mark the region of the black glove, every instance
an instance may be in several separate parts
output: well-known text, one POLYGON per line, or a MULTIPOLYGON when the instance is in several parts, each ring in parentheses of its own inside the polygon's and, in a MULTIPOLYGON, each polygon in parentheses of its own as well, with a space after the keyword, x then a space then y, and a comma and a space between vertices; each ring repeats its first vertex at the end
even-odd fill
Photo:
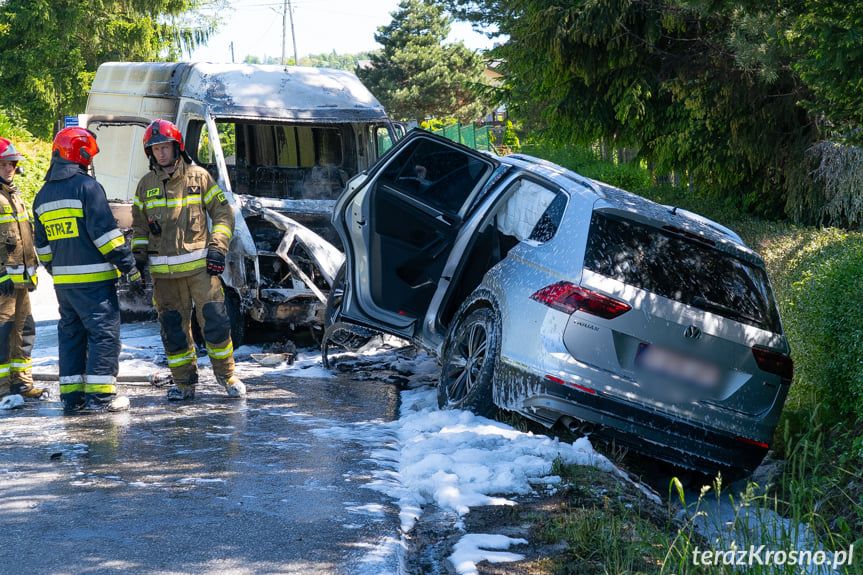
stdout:
POLYGON ((7 236, 5 242, 7 247, 7 251, 14 251, 14 250, 17 246, 17 238, 14 236, 7 236))
POLYGON ((138 268, 133 266, 127 274, 127 279, 129 283, 129 288, 131 292, 139 295, 144 293, 145 286, 143 277, 138 268))
POLYGON ((52 263, 50 262, 42 262, 43 267, 45 268, 49 275, 53 276, 52 267, 52 263))
POLYGON ((3 279, 0 282, 0 296, 10 296, 14 294, 14 284, 11 279, 4 270, 2 274, 3 279))
POLYGON ((145 268, 148 262, 148 257, 146 253, 134 252, 133 256, 135 260, 135 264, 138 269, 141 270, 145 268))
POLYGON ((207 270, 210 275, 219 275, 225 270, 225 254, 215 248, 209 248, 207 255, 207 270))

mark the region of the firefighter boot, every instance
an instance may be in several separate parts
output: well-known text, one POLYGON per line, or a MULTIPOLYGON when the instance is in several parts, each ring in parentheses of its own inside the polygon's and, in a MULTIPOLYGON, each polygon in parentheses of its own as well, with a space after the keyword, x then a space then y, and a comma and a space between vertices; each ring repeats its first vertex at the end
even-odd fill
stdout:
POLYGON ((218 383, 225 388, 229 396, 233 398, 240 397, 244 397, 246 394, 246 388, 244 383, 237 377, 233 375, 229 376, 223 376, 217 375, 216 378, 218 383))
POLYGON ((20 395, 26 399, 42 399, 46 390, 39 388, 35 388, 33 384, 33 378, 31 369, 29 366, 31 361, 29 358, 22 360, 13 360, 13 369, 10 380, 11 382, 10 393, 20 395), (15 370, 15 362, 20 362, 24 367, 15 370))
POLYGON ((86 399, 86 404, 85 408, 90 410, 110 412, 116 412, 127 411, 130 407, 130 400, 125 396, 109 393, 101 393, 99 394, 87 394, 86 399))
POLYGON ((27 399, 41 399, 46 390, 38 388, 20 382, 11 385, 10 390, 10 394, 17 394, 27 399))
POLYGON ((191 400, 195 398, 195 389, 198 379, 197 374, 193 374, 187 382, 179 382, 169 388, 166 395, 169 401, 178 401, 191 400))

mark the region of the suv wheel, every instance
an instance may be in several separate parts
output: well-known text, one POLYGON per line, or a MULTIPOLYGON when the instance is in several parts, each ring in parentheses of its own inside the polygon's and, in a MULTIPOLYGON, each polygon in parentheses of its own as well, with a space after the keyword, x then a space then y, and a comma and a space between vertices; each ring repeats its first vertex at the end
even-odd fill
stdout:
POLYGON ((465 318, 460 314, 447 336, 442 357, 442 368, 438 388, 438 403, 440 408, 463 409, 468 410, 478 415, 492 418, 497 412, 492 396, 494 370, 500 349, 500 318, 496 311, 488 307, 482 307, 468 312, 465 318))

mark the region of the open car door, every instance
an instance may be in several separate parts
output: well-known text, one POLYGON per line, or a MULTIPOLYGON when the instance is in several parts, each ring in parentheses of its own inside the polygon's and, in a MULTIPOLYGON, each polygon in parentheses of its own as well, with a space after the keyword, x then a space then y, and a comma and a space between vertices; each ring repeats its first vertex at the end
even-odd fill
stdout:
POLYGON ((421 131, 413 131, 398 143, 384 164, 345 206, 344 223, 349 241, 346 247, 351 288, 346 291, 341 313, 344 318, 379 328, 404 337, 414 337, 418 319, 424 316, 437 289, 442 272, 472 201, 494 170, 496 162, 490 157, 440 137, 421 131))

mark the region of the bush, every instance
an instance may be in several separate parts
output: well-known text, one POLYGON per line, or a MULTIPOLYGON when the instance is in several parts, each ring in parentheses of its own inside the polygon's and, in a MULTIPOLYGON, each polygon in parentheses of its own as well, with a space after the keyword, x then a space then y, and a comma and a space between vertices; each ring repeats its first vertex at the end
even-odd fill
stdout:
POLYGON ((8 138, 25 158, 19 165, 25 172, 17 175, 14 180, 16 187, 21 191, 26 203, 30 205, 35 195, 41 187, 50 161, 51 143, 35 138, 25 129, 19 126, 7 112, 0 110, 0 137, 8 138))
POLYGON ((863 417, 863 309, 860 304, 860 287, 863 283, 863 234, 834 229, 795 228, 784 236, 770 240, 768 257, 775 261, 777 272, 775 281, 785 328, 795 362, 795 389, 792 399, 817 398, 824 401, 834 422, 850 416, 863 417))
POLYGON ((653 178, 650 171, 635 161, 626 163, 605 161, 601 160, 598 150, 581 146, 568 146, 560 147, 537 142, 522 144, 521 149, 523 153, 539 157, 558 164, 586 177, 598 180, 611 185, 636 193, 644 194, 652 185, 653 178))

